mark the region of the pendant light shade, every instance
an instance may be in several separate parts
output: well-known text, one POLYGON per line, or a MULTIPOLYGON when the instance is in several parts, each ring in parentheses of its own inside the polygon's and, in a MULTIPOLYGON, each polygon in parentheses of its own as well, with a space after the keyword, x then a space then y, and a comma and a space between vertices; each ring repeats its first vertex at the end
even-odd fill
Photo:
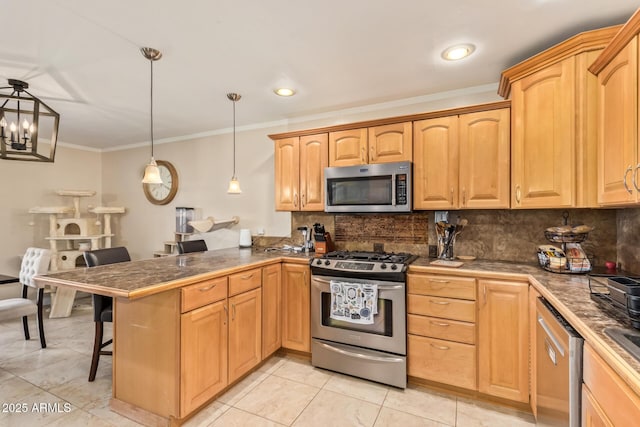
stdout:
POLYGON ((153 121, 153 62, 160 59, 163 56, 161 52, 152 48, 145 47, 140 49, 142 54, 150 63, 150 126, 151 148, 151 159, 149 163, 145 168, 145 172, 141 183, 150 184, 162 184, 162 179, 161 179, 158 167, 154 158, 154 144, 153 121))
POLYGON ((235 106, 236 102, 241 99, 241 95, 234 93, 228 93, 227 98, 233 102, 233 173, 228 189, 227 194, 241 194, 240 184, 237 178, 236 173, 236 169, 235 165, 236 161, 236 150, 235 135, 236 131, 235 106))

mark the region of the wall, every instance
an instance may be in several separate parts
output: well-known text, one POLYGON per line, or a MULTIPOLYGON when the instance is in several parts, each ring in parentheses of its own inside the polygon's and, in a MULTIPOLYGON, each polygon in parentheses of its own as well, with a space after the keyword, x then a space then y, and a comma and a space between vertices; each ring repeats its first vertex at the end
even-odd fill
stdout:
POLYGON ((618 262, 622 269, 636 274, 640 274, 640 234, 638 231, 640 228, 640 209, 636 208, 629 208, 627 209, 621 209, 617 211, 617 226, 618 262))
POLYGON ((34 246, 48 248, 50 243, 43 238, 48 236, 49 224, 48 215, 32 215, 27 212, 30 208, 40 206, 72 206, 71 199, 56 195, 55 190, 96 190, 96 196, 83 200, 81 205, 85 213, 87 204, 99 205, 101 187, 100 184, 101 156, 100 152, 83 150, 58 145, 55 163, 0 160, 0 233, 2 240, 0 247, 0 274, 17 275, 20 269, 21 257, 27 247, 34 246))

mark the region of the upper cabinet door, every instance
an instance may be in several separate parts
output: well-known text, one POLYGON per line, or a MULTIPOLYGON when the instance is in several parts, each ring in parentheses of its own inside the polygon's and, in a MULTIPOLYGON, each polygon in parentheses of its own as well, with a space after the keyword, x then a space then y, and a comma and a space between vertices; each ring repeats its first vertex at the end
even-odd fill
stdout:
POLYGON ((368 145, 367 138, 368 133, 366 128, 333 132, 329 133, 329 166, 347 166, 364 164, 368 164, 368 156, 367 149, 368 145))
POLYGON ((415 209, 441 209, 458 208, 458 116, 449 116, 435 119, 431 119, 414 122, 414 172, 413 176, 414 190, 413 200, 415 209))
POLYGON ((637 199, 637 176, 639 164, 637 159, 638 141, 637 135, 638 121, 638 37, 634 37, 631 41, 598 75, 599 90, 598 131, 598 201, 599 205, 616 205, 634 203, 637 199))
POLYGON ((300 209, 299 186, 299 137, 292 137, 275 141, 275 204, 276 210, 285 211, 296 211, 300 209))
POLYGON ((509 208, 510 194, 510 109, 502 109, 466 114, 459 116, 459 155, 460 159, 459 168, 459 199, 461 208, 492 208, 496 209, 509 208))
POLYGON ((316 135, 300 137, 300 177, 300 210, 305 211, 323 211, 325 199, 324 192, 324 168, 328 166, 328 133, 316 135))
POLYGON ((409 122, 372 127, 368 128, 369 159, 369 163, 381 163, 405 161, 412 161, 412 123, 409 122))
POLYGON ((575 162, 575 57, 570 57, 513 83, 512 92, 512 208, 522 208, 570 207, 575 205, 575 162))

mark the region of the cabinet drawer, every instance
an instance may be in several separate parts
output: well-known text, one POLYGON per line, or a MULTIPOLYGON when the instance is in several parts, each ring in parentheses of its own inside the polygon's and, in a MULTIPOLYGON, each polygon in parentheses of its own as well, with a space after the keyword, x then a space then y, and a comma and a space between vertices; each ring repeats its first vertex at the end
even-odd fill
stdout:
POLYGON ((227 294, 227 278, 224 277, 208 280, 192 285, 186 286, 181 289, 181 312, 184 313, 203 306, 226 298, 227 294))
POLYGON ((472 300, 476 299, 476 282, 474 278, 469 278, 449 276, 414 274, 408 274, 408 293, 413 294, 427 295, 472 300))
POLYGON ((636 425, 640 417, 640 397, 635 393, 629 387, 612 368, 593 351, 589 345, 584 345, 583 361, 583 380, 594 398, 598 403, 607 416, 615 426, 627 426, 636 425))
POLYGON ((476 346, 412 335, 408 335, 407 356, 407 375, 473 390, 477 390, 476 381, 476 346))
POLYGON ((408 313, 462 321, 467 322, 475 322, 476 316, 476 305, 474 301, 438 297, 434 296, 414 295, 410 293, 407 298, 408 313))
POLYGON ((236 295, 261 286, 262 281, 261 268, 249 270, 239 273, 233 274, 228 276, 229 280, 229 297, 236 295))
POLYGON ((408 333, 412 334, 470 344, 475 344, 476 340, 476 327, 474 323, 461 322, 453 320, 408 314, 408 333))

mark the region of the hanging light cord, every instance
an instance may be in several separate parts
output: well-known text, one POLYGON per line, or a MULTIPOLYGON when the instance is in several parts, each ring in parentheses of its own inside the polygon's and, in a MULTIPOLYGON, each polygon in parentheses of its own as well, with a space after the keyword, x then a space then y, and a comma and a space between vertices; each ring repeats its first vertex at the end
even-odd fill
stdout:
POLYGON ((235 180, 236 176, 236 141, 235 143, 236 137, 236 114, 235 110, 236 102, 234 99, 233 104, 233 177, 235 180))
POLYGON ((153 159, 154 155, 154 137, 153 128, 154 130, 153 121, 153 64, 154 60, 150 59, 151 74, 150 91, 150 115, 151 113, 150 122, 151 147, 151 156, 153 159))

